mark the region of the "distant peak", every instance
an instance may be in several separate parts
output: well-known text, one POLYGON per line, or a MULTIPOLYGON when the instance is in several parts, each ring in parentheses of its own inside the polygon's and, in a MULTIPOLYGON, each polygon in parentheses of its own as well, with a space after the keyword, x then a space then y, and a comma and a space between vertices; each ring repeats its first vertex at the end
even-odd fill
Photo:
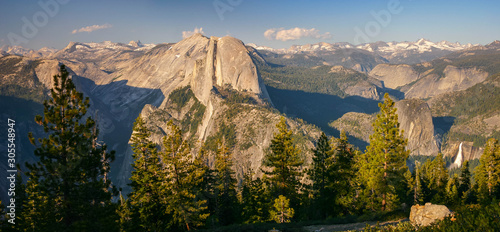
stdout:
POLYGON ((424 38, 420 38, 416 43, 420 45, 420 44, 424 44, 426 42, 430 42, 430 41, 424 38))
POLYGON ((198 33, 195 33, 187 38, 194 38, 201 37, 208 38, 201 33, 197 32, 198 33))
POLYGON ((142 41, 138 40, 136 41, 130 41, 128 45, 132 46, 133 47, 141 47, 145 46, 140 42, 142 41))
POLYGON ((492 42, 487 45, 488 46, 500 46, 500 41, 498 40, 496 40, 492 42))

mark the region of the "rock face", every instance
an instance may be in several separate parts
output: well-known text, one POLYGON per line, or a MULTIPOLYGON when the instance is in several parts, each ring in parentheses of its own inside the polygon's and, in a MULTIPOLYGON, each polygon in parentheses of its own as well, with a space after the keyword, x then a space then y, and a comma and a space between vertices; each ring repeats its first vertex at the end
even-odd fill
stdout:
MULTIPOLYGON (((403 136, 408 139, 408 144, 406 148, 410 151, 410 155, 417 155, 434 156, 438 154, 439 150, 438 144, 434 135, 434 128, 430 108, 423 100, 415 99, 409 99, 407 100, 402 100, 395 103, 401 130, 403 130, 403 136)), ((377 118, 373 115, 362 113, 349 112, 345 114, 340 118, 330 123, 330 126, 339 130, 344 130, 353 136, 367 143, 369 142, 369 137, 373 132, 372 122, 377 118)))
POLYGON ((350 86, 349 86, 343 91, 348 94, 354 96, 359 96, 367 99, 371 99, 378 100, 380 97, 377 86, 372 84, 368 82, 360 82, 354 85, 350 86))
MULTIPOLYGON (((447 147, 443 149, 442 154, 443 152, 444 156, 449 156, 453 157, 455 163, 456 162, 460 162, 456 160, 461 158, 462 162, 468 160, 479 159, 481 156, 484 150, 484 148, 478 147, 474 147, 472 142, 465 141, 461 142, 454 141, 450 141, 447 147), (461 150, 461 156, 459 156, 460 152, 461 150)), ((458 167, 454 165, 453 167, 458 167)))
POLYGON ((464 90, 478 83, 483 82, 487 78, 489 74, 476 68, 458 68, 449 64, 443 71, 443 77, 436 74, 429 74, 420 79, 412 86, 406 86, 400 90, 405 91, 405 98, 426 98, 453 91, 457 91, 464 90))
POLYGON ((408 140, 407 150, 411 150, 410 155, 417 155, 434 156, 438 154, 439 150, 437 142, 434 136, 434 127, 433 125, 431 111, 427 103, 422 100, 416 99, 407 99, 395 103, 395 107, 397 108, 398 120, 400 123, 400 128, 403 132, 404 135, 408 140))
POLYGON ((154 89, 160 89, 165 96, 177 88, 190 85, 195 95, 204 105, 208 104, 210 92, 215 85, 223 86, 228 85, 239 91, 246 91, 255 95, 257 99, 269 99, 266 89, 258 74, 257 69, 251 58, 247 49, 240 40, 228 36, 221 38, 214 37, 208 38, 200 34, 196 34, 171 46, 167 46, 153 49, 138 60, 123 70, 120 76, 116 81, 124 80, 128 81, 127 85, 143 88, 154 89))
MULTIPOLYGON (((184 129, 186 139, 192 142, 193 156, 206 144, 213 144, 222 133, 230 134, 233 142, 230 148, 234 155, 235 170, 238 177, 242 179, 242 173, 251 172, 260 175, 260 165, 273 135, 277 130, 275 126, 281 115, 271 108, 269 96, 254 63, 257 54, 251 57, 248 50, 240 40, 230 37, 205 37, 200 34, 196 34, 175 44, 161 44, 154 47, 137 43, 125 44, 108 42, 96 43, 82 43, 72 42, 65 48, 56 53, 49 59, 35 59, 12 55, 0 57, 0 66, 9 68, 0 69, 0 86, 20 82, 25 90, 40 88, 39 95, 43 94, 42 89, 52 88, 53 75, 59 73, 59 64, 65 64, 77 89, 90 99, 90 107, 87 112, 97 121, 99 128, 99 140, 105 142, 110 150, 116 150, 116 158, 112 165, 110 177, 114 183, 126 190, 133 160, 128 142, 132 133, 132 124, 141 113, 153 133, 152 140, 159 144, 167 131, 166 122, 172 120, 184 129), (189 89, 189 100, 181 105, 168 97, 175 90, 185 89, 189 89)), ((295 132, 307 135, 310 140, 301 141, 300 149, 305 151, 306 163, 310 163, 310 151, 314 146, 313 142, 320 134, 316 128, 293 120, 288 120, 289 125, 295 132)), ((33 159, 29 157, 19 162, 33 159)), ((188 95, 182 95, 181 99, 188 95)))
POLYGON ((370 115, 365 113, 351 112, 346 113, 340 118, 330 123, 329 125, 334 128, 340 131, 342 130, 346 131, 349 135, 353 136, 367 142, 369 141, 369 137, 373 132, 373 128, 372 124, 376 118, 374 115, 370 115))
POLYGON ((378 64, 374 69, 370 71, 369 75, 383 82, 385 87, 394 89, 398 87, 403 86, 417 80, 421 75, 415 71, 410 65, 403 64, 399 65, 383 64, 378 64))
POLYGON ((411 222, 414 226, 427 226, 438 220, 442 220, 447 216, 451 215, 451 211, 447 207, 443 205, 434 205, 430 203, 426 203, 425 206, 415 205, 411 207, 410 217, 409 218, 411 222))
MULTIPOLYGON (((423 73, 419 73, 412 68, 412 66, 404 64, 397 65, 387 64, 379 64, 374 69, 369 72, 370 76, 384 82, 385 87, 394 89, 400 87, 400 91, 404 92, 406 99, 414 98, 418 98, 422 99, 431 97, 448 92, 464 90, 478 83, 485 81, 489 74, 486 72, 476 68, 460 68, 452 65, 448 65, 443 69, 442 74, 436 74, 433 68, 423 73)), ((431 64, 422 63, 423 67, 431 64)))

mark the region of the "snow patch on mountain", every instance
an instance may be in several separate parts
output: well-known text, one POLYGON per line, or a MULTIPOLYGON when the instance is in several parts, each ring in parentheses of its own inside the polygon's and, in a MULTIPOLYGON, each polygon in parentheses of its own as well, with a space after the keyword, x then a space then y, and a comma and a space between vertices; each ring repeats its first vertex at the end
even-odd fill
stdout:
POLYGON ((438 50, 457 51, 469 48, 477 45, 470 44, 470 43, 462 45, 458 42, 454 43, 446 41, 441 41, 436 43, 422 38, 414 42, 410 42, 406 41, 402 42, 380 42, 361 44, 356 46, 346 42, 330 43, 321 42, 316 44, 296 45, 291 46, 289 49, 275 49, 270 47, 260 46, 252 43, 246 44, 258 50, 265 50, 280 54, 285 53, 292 54, 304 52, 329 51, 335 51, 341 49, 351 49, 355 48, 372 52, 390 53, 406 51, 415 51, 419 53, 430 52, 434 49, 438 50))

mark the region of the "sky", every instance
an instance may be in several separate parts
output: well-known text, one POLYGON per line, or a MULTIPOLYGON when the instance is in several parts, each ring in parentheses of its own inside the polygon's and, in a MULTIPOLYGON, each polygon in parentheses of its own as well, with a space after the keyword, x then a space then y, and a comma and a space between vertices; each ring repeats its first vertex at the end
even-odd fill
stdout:
POLYGON ((233 36, 245 42, 276 48, 286 48, 295 45, 323 42, 331 43, 344 42, 355 44, 380 41, 416 41, 421 38, 436 42, 443 41, 478 44, 487 44, 495 40, 500 40, 500 1, 494 0, 473 1, 405 0, 352 0, 348 1, 332 0, 327 1, 299 0, 145 0, 138 1, 126 0, 84 0, 0 0, 0 47, 6 45, 18 45, 36 50, 43 47, 64 48, 70 41, 81 42, 96 42, 109 41, 126 43, 139 40, 143 43, 157 43, 177 42, 196 31, 208 36, 233 36))

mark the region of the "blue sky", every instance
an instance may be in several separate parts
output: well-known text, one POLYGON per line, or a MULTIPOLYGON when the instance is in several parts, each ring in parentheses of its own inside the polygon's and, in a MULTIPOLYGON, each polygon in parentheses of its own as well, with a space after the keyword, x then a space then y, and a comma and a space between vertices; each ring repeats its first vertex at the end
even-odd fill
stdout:
POLYGON ((139 1, 125 0, 118 1, 70 0, 2 0, 0 4, 0 46, 16 44, 29 48, 37 49, 44 47, 64 48, 70 41, 89 42, 111 41, 127 43, 132 40, 140 40, 144 43, 178 42, 182 39, 184 33, 200 27, 206 36, 222 36, 229 35, 250 43, 278 48, 286 48, 292 45, 321 42, 344 42, 357 43, 381 41, 415 41, 422 37, 435 42, 445 40, 453 42, 486 44, 500 38, 500 1, 471 1, 389 0, 376 1, 360 0, 343 1, 267 0, 143 0, 139 1))

